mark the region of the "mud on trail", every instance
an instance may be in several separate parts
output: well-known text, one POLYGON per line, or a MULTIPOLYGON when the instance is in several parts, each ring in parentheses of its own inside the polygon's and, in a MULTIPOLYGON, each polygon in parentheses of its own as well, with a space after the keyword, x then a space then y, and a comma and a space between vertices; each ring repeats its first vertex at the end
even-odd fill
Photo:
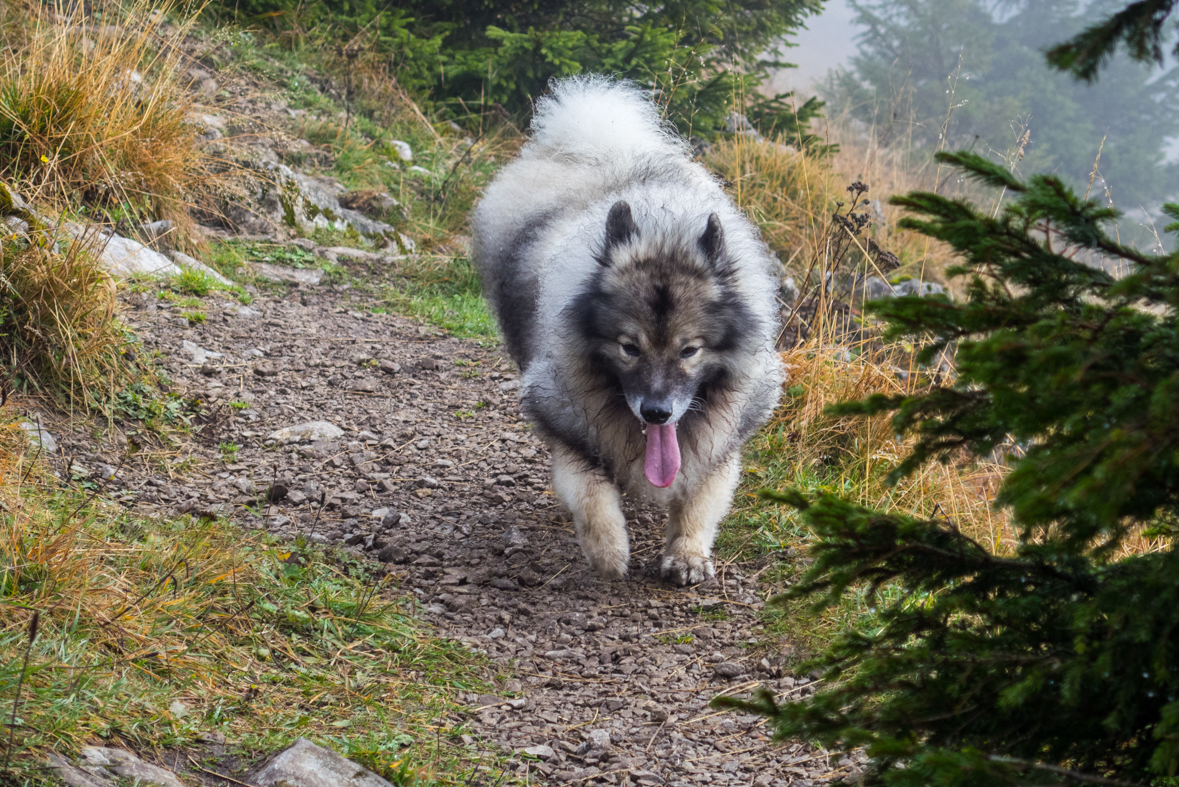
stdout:
MULTIPOLYGON (((859 761, 797 743, 773 744, 761 718, 712 709, 708 703, 719 693, 746 695, 763 685, 780 695, 801 696, 813 690, 809 678, 784 673, 781 652, 758 647, 758 614, 767 591, 757 585, 759 566, 717 561, 717 581, 695 589, 674 589, 657 578, 663 524, 657 511, 628 510, 633 549, 628 582, 601 582, 588 569, 569 522, 550 491, 547 451, 520 419, 514 369, 498 346, 450 337, 400 316, 372 312, 373 298, 345 286, 270 291, 244 307, 213 294, 204 299, 205 323, 192 326, 179 308, 151 295, 129 295, 128 319, 148 349, 158 351, 176 392, 201 399, 208 414, 162 473, 143 460, 125 465, 105 492, 143 514, 185 512, 229 516, 241 526, 343 547, 385 565, 401 589, 418 597, 422 616, 442 634, 486 652, 497 695, 461 696, 467 745, 519 752, 516 775, 534 784, 743 785, 809 785, 854 773, 859 761), (310 422, 326 422, 339 429, 309 442, 274 443, 271 433, 310 422)), ((64 435, 63 453, 117 466, 120 447, 97 448, 87 434, 64 435)))

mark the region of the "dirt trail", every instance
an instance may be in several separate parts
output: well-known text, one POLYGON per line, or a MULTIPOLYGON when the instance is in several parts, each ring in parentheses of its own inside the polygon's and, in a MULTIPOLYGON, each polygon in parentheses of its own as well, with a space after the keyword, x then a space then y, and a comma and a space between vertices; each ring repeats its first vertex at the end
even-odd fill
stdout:
MULTIPOLYGON (((461 697, 470 708, 470 745, 528 751, 517 763, 535 784, 599 783, 653 785, 810 785, 859 767, 848 759, 798 744, 772 745, 761 718, 712 710, 707 703, 720 692, 745 694, 764 684, 779 694, 806 694, 809 680, 781 673, 782 657, 752 648, 762 600, 755 577, 760 566, 719 563, 716 583, 693 590, 672 589, 657 579, 662 523, 652 511, 629 511, 633 548, 630 581, 602 583, 588 571, 568 521, 549 490, 547 452, 518 418, 516 382, 501 350, 453 338, 401 317, 368 312, 369 297, 346 288, 321 287, 260 296, 247 308, 213 295, 205 299, 206 323, 191 327, 179 309, 151 296, 133 296, 128 316, 149 350, 158 350, 177 391, 209 401, 211 420, 181 454, 192 455, 185 471, 153 474, 124 467, 110 492, 114 497, 132 495, 138 512, 227 512, 244 527, 339 544, 386 564, 440 633, 487 651, 501 694, 461 697), (269 447, 266 439, 276 429, 323 420, 344 431, 338 438, 269 447), (277 482, 289 489, 283 500, 259 508, 258 498, 277 482)), ((116 463, 113 456, 91 456, 86 436, 74 435, 63 448, 85 460, 116 463)))

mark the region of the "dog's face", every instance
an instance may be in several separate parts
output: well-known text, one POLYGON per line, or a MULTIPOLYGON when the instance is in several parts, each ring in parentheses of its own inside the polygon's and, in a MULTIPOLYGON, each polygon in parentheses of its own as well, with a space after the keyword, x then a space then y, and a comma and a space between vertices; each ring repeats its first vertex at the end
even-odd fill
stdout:
POLYGON ((733 290, 733 268, 726 250, 719 218, 714 213, 687 242, 663 243, 641 237, 627 202, 615 203, 606 221, 604 246, 597 258, 602 266, 592 288, 576 304, 578 322, 588 349, 599 367, 608 371, 616 380, 630 410, 646 424, 675 424, 689 411, 705 383, 719 378, 746 347, 745 337, 756 335, 755 320, 733 290))

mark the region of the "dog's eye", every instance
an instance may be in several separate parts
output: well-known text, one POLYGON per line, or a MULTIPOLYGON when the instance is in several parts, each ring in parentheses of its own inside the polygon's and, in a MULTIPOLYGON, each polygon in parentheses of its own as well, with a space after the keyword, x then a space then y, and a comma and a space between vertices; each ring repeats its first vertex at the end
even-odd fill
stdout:
POLYGON ((638 357, 640 354, 640 350, 638 346, 632 343, 622 343, 621 348, 625 355, 633 357, 638 357))
POLYGON ((700 348, 696 346, 688 346, 683 349, 680 354, 680 359, 688 359, 693 357, 699 352, 700 348))

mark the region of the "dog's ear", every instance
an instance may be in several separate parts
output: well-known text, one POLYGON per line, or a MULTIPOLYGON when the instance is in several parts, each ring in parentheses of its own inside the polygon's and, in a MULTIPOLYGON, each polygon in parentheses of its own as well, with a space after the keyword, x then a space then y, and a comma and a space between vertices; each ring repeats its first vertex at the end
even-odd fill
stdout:
POLYGON ((714 212, 708 218, 705 230, 698 240, 698 246, 708 261, 714 268, 718 268, 724 259, 724 235, 719 216, 714 212))
POLYGON ((620 200, 611 207, 606 222, 606 235, 605 250, 607 254, 619 245, 626 243, 639 234, 638 228, 634 221, 631 208, 626 201, 620 200))

